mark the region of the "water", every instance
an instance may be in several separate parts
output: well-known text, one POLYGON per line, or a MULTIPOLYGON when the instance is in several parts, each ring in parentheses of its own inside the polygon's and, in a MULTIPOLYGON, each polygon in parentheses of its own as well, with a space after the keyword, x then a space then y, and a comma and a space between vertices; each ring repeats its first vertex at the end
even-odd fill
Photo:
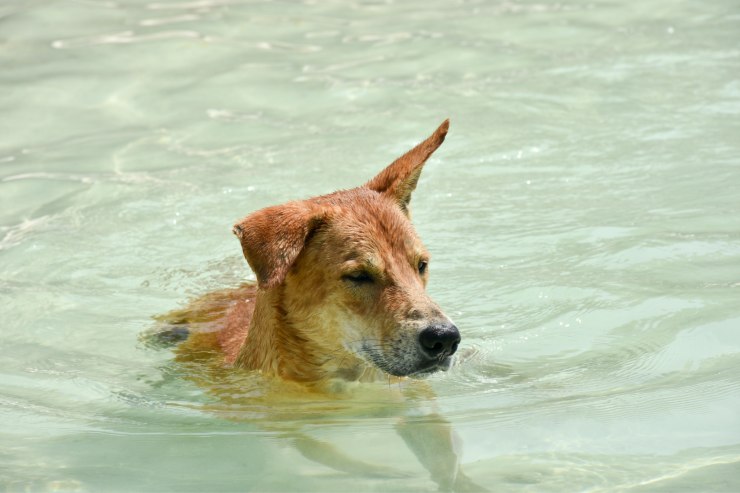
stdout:
POLYGON ((287 403, 270 411, 245 398, 224 403, 193 382, 197 369, 174 366, 171 351, 147 348, 138 337, 153 326, 152 316, 182 305, 188 298, 251 278, 229 225, 258 207, 359 185, 449 117, 452 131, 425 171, 412 204, 416 226, 432 253, 430 292, 462 329, 468 360, 431 380, 438 409, 460 437, 464 472, 491 491, 739 491, 740 480, 740 8, 731 0, 626 2, 306 2, 72 0, 61 2, 5 2, 0 5, 0 232, 0 482, 7 491, 429 491, 437 488, 398 436, 391 388, 367 388, 352 400, 287 403), (306 459, 280 428, 294 429, 389 470, 378 478, 341 473, 306 459))

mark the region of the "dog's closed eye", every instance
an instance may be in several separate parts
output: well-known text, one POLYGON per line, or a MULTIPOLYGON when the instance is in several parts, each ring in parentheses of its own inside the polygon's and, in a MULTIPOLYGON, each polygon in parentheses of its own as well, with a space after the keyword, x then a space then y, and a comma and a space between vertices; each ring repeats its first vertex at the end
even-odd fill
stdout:
POLYGON ((368 272, 364 270, 360 270, 358 271, 354 271, 343 275, 342 278, 345 280, 357 285, 366 284, 373 284, 374 280, 373 276, 368 272))

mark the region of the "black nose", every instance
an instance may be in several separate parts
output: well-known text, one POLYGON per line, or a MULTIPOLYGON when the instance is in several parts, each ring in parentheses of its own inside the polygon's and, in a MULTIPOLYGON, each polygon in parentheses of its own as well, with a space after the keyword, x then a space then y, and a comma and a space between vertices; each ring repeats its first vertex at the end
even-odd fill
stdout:
POLYGON ((432 358, 437 358, 441 356, 450 356, 456 352, 458 345, 461 340, 460 333, 455 325, 450 324, 437 324, 429 326, 422 330, 419 335, 419 341, 423 351, 432 358))

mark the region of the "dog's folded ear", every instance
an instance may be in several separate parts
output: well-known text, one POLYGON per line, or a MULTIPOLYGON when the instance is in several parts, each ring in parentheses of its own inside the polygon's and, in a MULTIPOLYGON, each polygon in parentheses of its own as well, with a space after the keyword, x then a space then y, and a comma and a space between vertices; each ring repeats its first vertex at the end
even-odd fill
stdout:
POLYGON ((259 287, 265 289, 273 287, 283 282, 290 268, 304 247, 307 240, 312 233, 324 220, 324 212, 315 204, 304 201, 298 201, 259 210, 249 215, 234 225, 232 231, 240 240, 245 258, 257 277, 259 287))
POLYGON ((412 193, 415 189, 424 164, 433 152, 443 143, 449 127, 449 120, 445 120, 432 135, 396 160, 366 184, 365 187, 387 195, 393 198, 408 216, 408 207, 412 193))

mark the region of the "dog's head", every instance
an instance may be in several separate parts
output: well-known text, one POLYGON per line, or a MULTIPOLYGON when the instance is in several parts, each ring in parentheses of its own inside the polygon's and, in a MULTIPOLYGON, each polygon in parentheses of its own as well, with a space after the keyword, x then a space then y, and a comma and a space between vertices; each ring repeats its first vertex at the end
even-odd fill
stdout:
POLYGON ((416 233, 409 219, 409 202, 425 161, 444 140, 448 127, 446 120, 429 138, 396 160, 368 183, 360 187, 323 196, 267 208, 251 214, 235 225, 234 232, 240 239, 245 257, 256 275, 260 289, 277 291, 280 306, 276 308, 283 324, 296 331, 298 338, 306 343, 307 350, 338 360, 355 358, 371 364, 390 374, 398 376, 420 376, 448 368, 460 341, 458 329, 425 292, 428 275, 429 255, 416 233))

